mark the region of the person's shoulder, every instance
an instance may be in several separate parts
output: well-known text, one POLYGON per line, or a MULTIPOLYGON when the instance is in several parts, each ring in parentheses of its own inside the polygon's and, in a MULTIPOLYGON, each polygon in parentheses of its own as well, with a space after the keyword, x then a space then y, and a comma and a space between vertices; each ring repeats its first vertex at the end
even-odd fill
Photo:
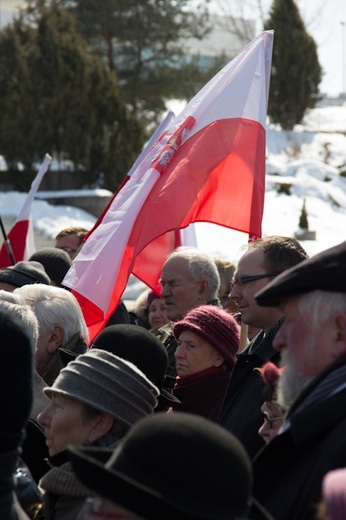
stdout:
POLYGON ((168 337, 173 335, 173 330, 174 322, 169 322, 169 323, 164 325, 158 329, 155 333, 155 334, 159 339, 168 337))

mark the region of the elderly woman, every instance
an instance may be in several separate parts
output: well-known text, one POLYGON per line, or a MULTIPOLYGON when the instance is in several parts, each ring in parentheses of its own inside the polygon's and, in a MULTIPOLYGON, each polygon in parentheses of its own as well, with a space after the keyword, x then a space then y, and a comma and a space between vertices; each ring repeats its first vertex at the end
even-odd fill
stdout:
POLYGON ((212 420, 217 421, 235 362, 239 344, 239 328, 234 318, 228 312, 211 305, 204 305, 191 310, 183 319, 175 324, 173 330, 178 346, 175 353, 176 369, 178 374, 173 393, 182 403, 173 405, 173 409, 204 416, 212 420))
POLYGON ((49 461, 52 467, 41 479, 40 486, 45 491, 44 498, 45 520, 55 519, 75 520, 83 508, 85 499, 90 493, 75 479, 66 451, 68 446, 80 444, 111 448, 115 447, 119 441, 139 419, 152 414, 157 403, 158 390, 147 378, 144 374, 131 363, 103 350, 94 349, 70 362, 60 373, 52 387, 45 387, 44 392, 51 400, 50 404, 38 417, 38 421, 44 429, 49 453, 49 461))

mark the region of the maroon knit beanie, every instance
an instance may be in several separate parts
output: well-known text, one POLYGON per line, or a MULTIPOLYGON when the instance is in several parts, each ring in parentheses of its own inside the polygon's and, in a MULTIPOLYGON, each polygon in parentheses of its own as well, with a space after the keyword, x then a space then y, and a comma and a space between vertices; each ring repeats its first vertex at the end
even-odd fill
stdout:
POLYGON ((185 330, 190 330, 203 338, 211 344, 224 358, 225 362, 228 366, 233 367, 235 363, 239 345, 239 328, 236 321, 231 314, 215 306, 209 305, 204 305, 196 308, 187 313, 183 320, 179 321, 174 325, 173 332, 176 339, 178 339, 181 333, 185 330))
POLYGON ((149 307, 150 305, 154 299, 162 299, 160 295, 159 295, 155 292, 154 291, 150 291, 147 297, 147 303, 149 307))

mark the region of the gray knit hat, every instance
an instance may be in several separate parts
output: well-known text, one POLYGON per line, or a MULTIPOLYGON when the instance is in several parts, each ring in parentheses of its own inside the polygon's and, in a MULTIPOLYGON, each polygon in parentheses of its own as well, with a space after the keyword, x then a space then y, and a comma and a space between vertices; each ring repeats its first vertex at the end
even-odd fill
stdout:
POLYGON ((79 356, 62 370, 52 386, 44 388, 44 393, 49 397, 53 394, 58 394, 75 399, 95 409, 109 414, 123 424, 131 426, 141 418, 152 414, 157 404, 158 390, 136 366, 127 361, 101 349, 93 349, 79 356))

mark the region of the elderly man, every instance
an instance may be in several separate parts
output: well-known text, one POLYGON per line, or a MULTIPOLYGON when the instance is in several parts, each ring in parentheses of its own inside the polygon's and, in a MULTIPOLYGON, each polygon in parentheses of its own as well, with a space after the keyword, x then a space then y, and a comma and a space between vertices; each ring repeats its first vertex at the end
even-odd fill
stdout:
POLYGON ((275 308, 263 308, 258 306, 254 297, 255 293, 265 286, 277 275, 307 258, 307 254, 298 241, 293 238, 278 236, 270 236, 250 243, 245 253, 240 259, 235 273, 234 284, 230 297, 234 299, 241 314, 242 322, 262 330, 239 355, 235 366, 219 419, 219 423, 238 437, 246 447, 251 459, 264 444, 263 439, 258 435, 258 431, 263 421, 260 408, 263 402, 263 394, 264 384, 259 372, 254 368, 260 368, 268 359, 278 365, 280 358, 279 353, 273 349, 272 342, 274 336, 281 324, 282 310, 275 308))
POLYGON ((31 307, 35 314, 39 324, 39 335, 36 348, 35 357, 36 369, 38 373, 48 385, 52 385, 64 364, 59 352, 62 348, 79 354, 84 352, 86 348, 85 341, 88 341, 88 333, 86 324, 78 302, 72 294, 64 289, 52 286, 46 286, 35 284, 16 289, 15 294, 19 294, 23 302, 31 307))
POLYGON ((282 431, 255 458, 253 465, 255 476, 255 495, 277 520, 296 519, 303 520, 316 518, 316 504, 320 501, 322 479, 328 471, 346 466, 346 268, 346 241, 339 245, 321 253, 282 274, 256 294, 256 301, 261 307, 278 309, 284 314, 284 323, 276 335, 273 344, 281 354, 285 369, 279 387, 279 402, 289 410, 282 431))
POLYGON ((220 279, 216 265, 213 259, 208 255, 194 248, 184 247, 178 247, 167 259, 163 267, 160 281, 162 286, 161 295, 165 302, 167 310, 167 315, 171 322, 158 330, 156 334, 166 348, 169 356, 169 361, 168 376, 176 377, 174 353, 177 345, 172 332, 174 322, 183 318, 188 311, 201 305, 209 304, 212 305, 221 305, 217 295, 220 287, 220 279))

